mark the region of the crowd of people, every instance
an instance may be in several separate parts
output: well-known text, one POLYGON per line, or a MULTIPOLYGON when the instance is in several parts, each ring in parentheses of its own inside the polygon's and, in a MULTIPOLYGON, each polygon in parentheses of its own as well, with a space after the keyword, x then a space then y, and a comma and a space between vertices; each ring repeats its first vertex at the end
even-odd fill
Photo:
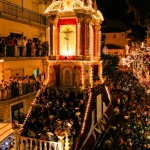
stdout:
POLYGON ((46 74, 42 73, 36 76, 34 74, 30 76, 26 75, 25 77, 20 77, 18 73, 17 73, 15 77, 10 77, 10 79, 8 80, 2 79, 2 81, 0 83, 0 100, 6 100, 10 99, 27 94, 28 93, 34 92, 38 90, 45 79, 45 75, 46 74))
POLYGON ((114 111, 109 128, 104 137, 102 141, 103 141, 99 148, 106 150, 126 150, 130 150, 134 149, 139 150, 145 150, 150 149, 150 97, 141 86, 138 80, 133 76, 132 71, 120 71, 112 77, 111 82, 113 84, 111 89, 112 101, 114 107, 114 111))
MULTIPOLYGON (((13 98, 32 92, 36 91, 41 90, 40 95, 36 99, 35 103, 32 105, 32 109, 27 119, 23 122, 24 118, 22 119, 17 119, 18 123, 23 123, 23 128, 21 135, 24 136, 43 140, 58 141, 57 135, 67 132, 70 137, 75 137, 72 139, 75 139, 79 133, 79 130, 81 126, 84 113, 86 107, 86 103, 88 99, 88 93, 85 89, 84 91, 72 89, 62 89, 46 87, 41 89, 41 84, 45 79, 44 74, 41 74, 36 77, 34 75, 21 77, 16 73, 16 77, 11 77, 8 81, 2 80, 0 84, 0 100, 5 100, 13 98)), ((102 144, 98 146, 101 149, 120 150, 129 149, 129 150, 133 149, 144 150, 150 149, 150 97, 141 86, 138 81, 133 75, 132 71, 126 70, 128 71, 119 71, 114 74, 109 80, 109 87, 112 98, 112 103, 114 108, 114 112, 108 130, 102 140, 102 144)), ((25 37, 10 37, 0 37, 0 57, 32 57, 43 56, 48 55, 48 42, 34 41, 25 37)))
POLYGON ((75 140, 79 133, 86 105, 88 98, 88 94, 87 90, 65 89, 55 88, 45 87, 45 86, 40 89, 40 93, 36 98, 35 102, 32 105, 32 107, 31 111, 27 117, 27 119, 23 124, 23 129, 21 133, 22 136, 30 137, 31 138, 35 138, 43 140, 58 141, 58 139, 57 135, 62 135, 66 133, 67 133, 69 138, 73 138, 75 140))
POLYGON ((28 38, 26 37, 21 37, 23 36, 18 37, 14 36, 10 36, 6 37, 0 37, 0 57, 36 57, 34 56, 38 57, 47 56, 48 54, 48 42, 43 42, 39 40, 26 39, 28 38))
MULTIPOLYGON (((112 99, 114 110, 110 123, 109 127, 106 132, 99 147, 101 149, 119 150, 120 149, 134 149, 145 150, 150 149, 150 100, 149 102, 150 97, 141 86, 138 80, 134 76, 132 71, 119 71, 113 75, 109 82, 111 83, 110 87, 110 91, 112 99)), ((72 139, 75 139, 79 133, 86 105, 88 98, 88 94, 87 90, 82 91, 73 89, 64 89, 45 87, 40 88, 40 94, 36 97, 36 101, 32 104, 32 108, 30 113, 27 119, 23 124, 23 129, 21 135, 28 137, 35 138, 43 140, 58 141, 58 136, 66 133, 71 137, 75 137, 72 139)))

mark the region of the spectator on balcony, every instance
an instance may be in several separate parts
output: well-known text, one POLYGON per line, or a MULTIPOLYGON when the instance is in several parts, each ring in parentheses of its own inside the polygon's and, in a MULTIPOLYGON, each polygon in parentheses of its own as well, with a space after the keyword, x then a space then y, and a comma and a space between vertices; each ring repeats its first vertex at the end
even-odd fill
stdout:
POLYGON ((4 100, 5 90, 5 84, 3 79, 2 78, 0 85, 0 94, 1 100, 4 100))
POLYGON ((14 55, 15 57, 19 57, 20 55, 19 51, 18 40, 20 38, 15 38, 15 48, 14 55))
POLYGON ((32 40, 30 38, 27 42, 26 47, 27 48, 26 51, 26 55, 27 57, 31 57, 31 53, 32 45, 32 40))
POLYGON ((27 42, 27 38, 26 37, 22 38, 23 37, 19 38, 21 37, 16 38, 14 35, 14 37, 8 36, 9 37, 1 38, 0 39, 0 47, 3 47, 1 48, 0 49, 0 57, 15 57, 13 56, 17 57, 19 56, 28 57, 33 56, 31 57, 38 56, 36 57, 41 56, 47 56, 48 54, 48 42, 41 42, 40 40, 36 42, 33 42, 30 38, 27 42), (27 44, 29 44, 28 47, 29 45, 28 49, 28 53, 27 50, 27 44))
POLYGON ((20 96, 23 95, 23 89, 22 78, 20 77, 18 78, 19 90, 19 94, 20 96))
POLYGON ((4 100, 14 98, 18 96, 20 96, 26 94, 30 92, 34 92, 38 90, 40 88, 40 84, 41 80, 40 77, 37 82, 35 78, 33 75, 28 77, 29 76, 24 77, 20 77, 18 73, 17 73, 15 77, 10 77, 10 79, 8 80, 3 80, 3 84, 2 83, 1 81, 0 86, 0 100, 4 100), (2 91, 2 86, 3 88, 3 89, 2 91), (1 85, 5 85, 3 86, 1 85))
POLYGON ((30 92, 30 88, 29 77, 30 76, 26 75, 25 80, 26 92, 26 94, 30 92))
POLYGON ((42 56, 43 52, 43 50, 42 41, 39 41, 39 56, 42 56))
POLYGON ((11 91, 12 95, 12 98, 14 98, 18 96, 19 96, 19 85, 16 78, 14 78, 13 82, 11 83, 12 91, 11 89, 12 93, 11 91))
POLYGON ((31 52, 31 56, 34 57, 35 57, 36 47, 35 48, 35 43, 36 42, 32 41, 31 52))
POLYGON ((27 42, 27 38, 25 36, 23 39, 23 52, 22 56, 25 57, 26 55, 26 50, 27 52, 26 48, 27 42))
POLYGON ((12 46, 11 51, 11 55, 13 58, 16 54, 17 56, 17 41, 16 37, 13 37, 11 40, 11 44, 12 46))
POLYGON ((43 47, 43 51, 42 56, 48 56, 48 42, 43 42, 42 47, 43 47))
POLYGON ((38 58, 39 55, 40 47, 40 42, 38 40, 35 44, 36 50, 35 54, 38 58))
POLYGON ((17 38, 17 42, 19 53, 18 51, 19 56, 22 56, 23 52, 23 38, 21 37, 19 38, 17 38))
POLYGON ((34 81, 32 77, 33 76, 29 76, 29 86, 30 84, 29 88, 29 92, 33 92, 33 89, 34 81))
POLYGON ((13 52, 12 48, 12 44, 11 37, 9 35, 7 42, 7 53, 6 51, 7 56, 12 57, 12 50, 13 52))
POLYGON ((38 74, 35 78, 35 86, 36 90, 38 90, 40 86, 40 76, 38 74))
POLYGON ((6 90, 6 99, 10 99, 11 97, 11 93, 10 82, 9 81, 5 81, 6 83, 5 92, 6 90))

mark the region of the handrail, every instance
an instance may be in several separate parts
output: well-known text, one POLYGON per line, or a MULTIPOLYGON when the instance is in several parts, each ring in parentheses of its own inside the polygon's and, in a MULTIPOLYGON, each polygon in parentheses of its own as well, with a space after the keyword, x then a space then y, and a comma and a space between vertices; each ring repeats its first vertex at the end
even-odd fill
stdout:
POLYGON ((11 85, 7 86, 3 89, 0 89, 0 101, 4 101, 9 100, 16 98, 20 98, 18 97, 23 96, 30 93, 31 96, 31 93, 36 93, 39 89, 40 87, 37 88, 37 89, 33 89, 33 86, 35 86, 35 88, 36 88, 37 83, 35 82, 36 83, 23 84, 19 87, 11 85), (11 93, 14 92, 15 90, 15 94, 12 95, 11 93))
MULTIPOLYGON (((112 117, 112 116, 113 115, 111 111, 110 117, 109 115, 107 122, 106 123, 105 129, 102 134, 99 134, 96 139, 95 143, 92 149, 92 150, 96 149, 97 146, 100 145, 100 144, 102 141, 104 137, 108 131, 109 127, 112 117)), ((107 111, 109 108, 109 107, 113 107, 112 104, 110 104, 107 110, 106 109, 106 113, 107 111)), ((101 123, 101 120, 100 121, 101 123)))
MULTIPOLYGON (((95 124, 93 128, 91 129, 93 130, 89 130, 89 126, 91 121, 90 120, 92 119, 91 116, 88 116, 88 120, 89 119, 86 123, 87 126, 87 124, 89 125, 84 128, 86 128, 85 130, 89 132, 87 133, 80 134, 80 137, 76 144, 75 150, 76 148, 76 150, 80 148, 81 149, 83 148, 84 149, 87 145, 86 146, 87 142, 89 146, 90 143, 91 145, 92 141, 97 144, 97 140, 98 142, 102 137, 105 132, 104 130, 107 129, 108 127, 109 122, 111 118, 112 110, 112 104, 110 103, 110 99, 108 99, 109 103, 107 107, 107 109, 100 120, 96 123, 94 122, 95 124), (105 129, 103 129, 104 127, 105 129), (85 138, 86 136, 86 140, 85 138)), ((100 93, 101 93, 103 98, 101 99, 104 99, 104 92, 106 89, 104 85, 101 85, 101 88, 98 90, 97 91, 93 86, 93 91, 95 91, 96 91, 96 93, 96 95, 100 93)), ((89 109, 88 114, 91 114, 94 108, 91 108, 96 106, 92 106, 92 102, 91 105, 91 107, 89 104, 90 110, 89 109)), ((95 96, 93 95, 92 99, 91 99, 94 104, 95 98, 95 96)), ((90 97, 89 100, 87 101, 90 101, 90 97)), ((108 94, 107 91, 106 94, 108 94)))
POLYGON ((50 150, 54 149, 52 150, 59 150, 57 149, 62 150, 64 149, 64 146, 62 142, 56 142, 43 140, 32 138, 21 136, 20 137, 20 149, 27 149, 34 150, 41 149, 45 149, 45 148, 50 150))
POLYGON ((75 150, 77 150, 81 148, 83 144, 84 141, 88 135, 90 130, 92 126, 92 123, 96 123, 91 121, 93 121, 92 118, 92 112, 94 109, 94 103, 93 99, 92 90, 94 88, 90 88, 89 90, 88 88, 89 95, 86 108, 84 115, 84 118, 81 126, 81 130, 80 131, 78 140, 76 142, 75 146, 75 150))
POLYGON ((21 18, 26 20, 31 21, 45 25, 46 25, 46 16, 44 15, 33 11, 20 6, 9 2, 8 1, 0 0, 0 12, 2 17, 4 15, 2 14, 7 14, 13 16, 17 16, 15 17, 21 18))

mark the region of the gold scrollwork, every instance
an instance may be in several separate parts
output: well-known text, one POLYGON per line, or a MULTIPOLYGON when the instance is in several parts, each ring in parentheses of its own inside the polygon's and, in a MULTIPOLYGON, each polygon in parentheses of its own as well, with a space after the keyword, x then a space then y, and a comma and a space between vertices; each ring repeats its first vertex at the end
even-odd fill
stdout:
POLYGON ((85 15, 84 19, 85 18, 84 20, 86 24, 89 24, 91 21, 92 20, 91 15, 85 15))
POLYGON ((84 14, 77 14, 77 18, 79 23, 82 23, 84 20, 84 14))
POLYGON ((48 25, 54 24, 55 23, 56 15, 53 15, 49 17, 48 20, 48 25))

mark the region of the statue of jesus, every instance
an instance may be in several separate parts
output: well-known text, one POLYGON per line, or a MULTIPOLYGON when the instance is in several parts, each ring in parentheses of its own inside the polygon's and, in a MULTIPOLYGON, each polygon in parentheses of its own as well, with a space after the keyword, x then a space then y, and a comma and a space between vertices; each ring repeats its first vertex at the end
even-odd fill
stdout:
POLYGON ((67 52, 69 49, 69 34, 74 32, 72 31, 70 31, 67 27, 67 30, 62 32, 67 35, 66 36, 66 37, 63 38, 67 41, 67 52))

